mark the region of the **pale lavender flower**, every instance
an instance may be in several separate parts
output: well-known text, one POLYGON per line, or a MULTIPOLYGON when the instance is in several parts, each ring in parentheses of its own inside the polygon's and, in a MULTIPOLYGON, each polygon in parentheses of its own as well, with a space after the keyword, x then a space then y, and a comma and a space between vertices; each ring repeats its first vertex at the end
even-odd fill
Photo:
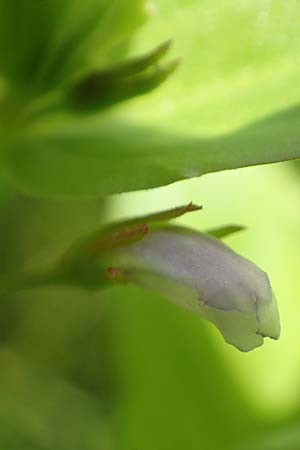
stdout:
POLYGON ((141 240, 125 247, 121 250, 117 259, 120 267, 124 268, 128 279, 142 286, 158 291, 180 306, 196 312, 216 325, 226 341, 242 351, 249 351, 263 344, 264 337, 278 339, 280 334, 280 321, 276 301, 267 274, 250 261, 234 252, 220 241, 208 235, 182 228, 172 227, 167 227, 162 229, 154 230, 141 240))

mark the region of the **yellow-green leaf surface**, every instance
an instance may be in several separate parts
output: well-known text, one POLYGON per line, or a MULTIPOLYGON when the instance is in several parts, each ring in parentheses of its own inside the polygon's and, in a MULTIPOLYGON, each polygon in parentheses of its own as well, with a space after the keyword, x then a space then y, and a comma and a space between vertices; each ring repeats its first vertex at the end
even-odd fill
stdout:
POLYGON ((174 1, 158 0, 155 4, 156 12, 146 26, 138 32, 131 50, 133 56, 149 50, 168 37, 174 37, 173 55, 182 57, 182 64, 167 82, 154 93, 128 102, 94 116, 70 118, 63 115, 45 119, 8 146, 5 156, 6 175, 21 188, 31 193, 54 196, 67 195, 99 195, 132 190, 151 188, 187 178, 221 170, 296 158, 300 157, 300 109, 298 105, 300 94, 299 52, 300 48, 300 11, 298 1, 281 1, 273 2, 224 0, 220 2, 202 1, 174 1))

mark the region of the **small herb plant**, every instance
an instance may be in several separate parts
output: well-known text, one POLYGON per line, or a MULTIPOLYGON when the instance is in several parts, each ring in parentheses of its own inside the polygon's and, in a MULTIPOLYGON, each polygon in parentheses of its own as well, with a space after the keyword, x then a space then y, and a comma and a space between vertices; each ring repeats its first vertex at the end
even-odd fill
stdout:
MULTIPOLYGON (((1 173, 2 181, 28 196, 52 199, 72 198, 75 202, 93 198, 109 198, 110 194, 157 187, 185 179, 223 170, 300 158, 298 107, 287 109, 282 99, 276 104, 272 94, 276 93, 285 69, 283 63, 265 92, 256 91, 251 76, 242 70, 245 58, 236 42, 222 43, 221 35, 230 13, 206 34, 185 10, 183 15, 190 24, 191 33, 184 36, 189 51, 184 52, 184 42, 177 41, 178 30, 174 29, 174 43, 169 39, 168 22, 160 19, 169 7, 172 18, 178 2, 158 1, 158 19, 153 18, 154 6, 143 0, 110 1, 102 0, 73 1, 69 0, 0 0, 0 119, 1 173), (226 99, 223 92, 233 90, 235 76, 241 99, 232 98, 246 124, 242 126, 234 114, 227 132, 223 114, 224 130, 216 124, 216 132, 208 133, 205 121, 226 99), (202 81, 204 87, 217 62, 208 39, 216 39, 220 47, 218 55, 230 60, 228 49, 232 49, 233 69, 224 63, 223 70, 215 81, 215 92, 206 99, 204 93, 199 95, 202 81), (260 113, 255 112, 255 102, 249 100, 253 96, 265 96, 268 108, 260 113), (247 112, 247 101, 254 112, 247 112), (209 97, 216 106, 209 106, 209 97)), ((13 291, 52 284, 76 285, 89 290, 96 290, 113 284, 131 282, 160 292, 181 306, 193 310, 214 323, 227 341, 244 352, 262 345, 264 337, 278 338, 280 333, 279 317, 275 298, 267 275, 252 263, 232 251, 219 240, 240 228, 225 225, 220 229, 198 232, 172 224, 171 219, 200 208, 192 203, 173 209, 93 229, 71 243, 62 257, 48 266, 2 275, 2 296, 13 291)), ((263 35, 243 47, 249 54, 249 70, 261 75, 273 69, 285 47, 268 40, 268 35, 263 35), (265 42, 266 55, 260 55, 259 39, 265 42)), ((232 6, 231 16, 234 24, 241 15, 232 6)), ((245 27, 255 35, 249 23, 245 12, 245 27)), ((219 121, 217 112, 211 123, 219 121)), ((199 11, 194 4, 189 11, 199 11)), ((183 25, 179 17, 179 31, 183 25)))

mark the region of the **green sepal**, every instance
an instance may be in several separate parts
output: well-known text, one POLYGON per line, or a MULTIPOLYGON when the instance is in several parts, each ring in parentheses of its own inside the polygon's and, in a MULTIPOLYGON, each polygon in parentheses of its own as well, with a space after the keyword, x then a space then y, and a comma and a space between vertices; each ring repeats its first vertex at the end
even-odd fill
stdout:
POLYGON ((90 109, 101 109, 143 94, 150 92, 161 84, 171 75, 178 65, 179 60, 173 60, 166 63, 157 64, 165 55, 169 49, 172 41, 168 40, 153 50, 146 54, 121 63, 90 74, 77 82, 70 88, 66 98, 66 105, 73 110, 83 112, 90 109))
POLYGON ((243 231, 247 228, 246 227, 241 225, 224 225, 226 226, 221 226, 219 227, 206 230, 205 233, 206 234, 210 235, 218 239, 221 239, 238 232, 243 231))
MULTIPOLYGON (((63 278, 69 282, 81 285, 91 289, 98 288, 102 285, 111 281, 111 262, 114 260, 113 255, 122 247, 127 246, 144 238, 153 228, 165 227, 168 222, 189 212, 201 210, 201 206, 195 205, 192 202, 186 205, 152 214, 138 217, 115 223, 109 224, 85 237, 78 242, 74 243, 62 259, 58 266, 59 273, 64 273, 63 278)), ((115 277, 120 278, 124 281, 123 277, 115 277)))

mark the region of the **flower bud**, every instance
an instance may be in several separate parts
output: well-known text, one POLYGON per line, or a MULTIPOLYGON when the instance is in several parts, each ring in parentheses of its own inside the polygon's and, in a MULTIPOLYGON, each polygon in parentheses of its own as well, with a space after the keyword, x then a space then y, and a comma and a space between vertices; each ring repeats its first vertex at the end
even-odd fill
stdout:
POLYGON ((167 227, 160 229, 154 230, 142 239, 123 248, 118 255, 118 263, 126 272, 127 279, 140 285, 160 292, 182 307, 196 312, 216 325, 226 341, 242 351, 249 351, 263 344, 264 337, 278 339, 280 334, 279 316, 276 301, 267 275, 253 263, 235 253, 221 242, 210 236, 182 228, 174 227, 167 227))

